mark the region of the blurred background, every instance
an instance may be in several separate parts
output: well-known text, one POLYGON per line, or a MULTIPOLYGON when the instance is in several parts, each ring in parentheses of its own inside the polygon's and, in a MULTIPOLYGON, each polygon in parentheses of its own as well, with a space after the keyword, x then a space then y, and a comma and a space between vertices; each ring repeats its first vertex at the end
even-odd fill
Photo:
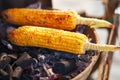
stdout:
MULTIPOLYGON (((28 5, 32 3, 36 4, 37 1, 38 3, 38 1, 45 2, 44 4, 39 3, 39 5, 37 2, 38 5, 39 6, 43 8, 50 8, 64 10, 69 10, 67 9, 75 10, 77 12, 82 16, 86 17, 90 17, 102 19, 106 20, 116 25, 114 26, 118 28, 115 31, 113 42, 112 44, 114 44, 119 45, 120 41, 120 37, 117 36, 120 36, 120 32, 119 34, 117 34, 117 30, 119 33, 118 25, 119 27, 120 21, 120 11, 119 4, 120 0, 11 0, 13 1, 7 0, 0 0, 0 11, 1 11, 8 8, 17 7, 21 7, 30 6, 28 5), (48 5, 47 6, 47 7, 44 6, 48 5)), ((113 60, 110 71, 109 80, 119 80, 120 78, 120 68, 119 70, 120 64, 120 53, 119 51, 114 53, 113 54, 113 60)), ((97 33, 99 37, 99 43, 104 44, 106 44, 108 33, 109 31, 106 29, 96 29, 97 33)), ((92 76, 95 78, 97 77, 97 73, 96 73, 92 76)), ((110 61, 112 60, 111 55, 110 58, 111 58, 110 61)), ((36 5, 35 7, 37 7, 36 5)))

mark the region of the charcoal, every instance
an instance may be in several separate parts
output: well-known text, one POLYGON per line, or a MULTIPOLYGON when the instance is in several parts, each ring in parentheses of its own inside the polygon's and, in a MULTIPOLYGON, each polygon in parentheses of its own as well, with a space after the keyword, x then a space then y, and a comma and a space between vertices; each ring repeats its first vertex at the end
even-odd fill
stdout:
POLYGON ((54 52, 54 51, 49 49, 43 48, 39 48, 39 53, 44 54, 50 54, 54 52))
POLYGON ((5 60, 8 58, 7 53, 3 52, 0 54, 0 61, 5 60))
POLYGON ((49 80, 49 78, 47 77, 40 77, 39 80, 49 80))
POLYGON ((61 77, 62 79, 62 77, 69 80, 72 78, 70 75, 66 75, 61 77))
POLYGON ((14 80, 21 80, 15 77, 11 78, 14 80))
MULTIPOLYGON (((23 74, 21 78, 23 79, 21 80, 35 80, 32 76, 32 75, 27 74, 23 74)), ((37 78, 36 80, 38 80, 37 78)))
POLYGON ((69 75, 72 77, 77 76, 79 74, 75 72, 74 72, 69 75))
POLYGON ((87 52, 86 50, 86 55, 91 56, 99 55, 98 54, 98 52, 93 50, 88 50, 87 52))
POLYGON ((13 53, 7 55, 9 58, 10 56, 10 58, 15 60, 16 58, 17 60, 18 55, 13 53))
POLYGON ((9 76, 8 75, 6 76, 0 76, 0 80, 9 80, 9 76))
POLYGON ((2 69, 6 68, 6 65, 7 67, 10 62, 11 60, 12 59, 8 58, 5 60, 0 61, 0 69, 2 69))
POLYGON ((46 59, 45 55, 40 54, 39 53, 37 57, 38 59, 38 60, 42 62, 43 60, 44 62, 45 57, 46 59))
MULTIPOLYGON (((27 52, 30 53, 28 54, 34 58, 37 58, 40 53, 41 55, 41 52, 39 52, 39 48, 33 47, 29 47, 27 52)), ((26 51, 26 50, 25 49, 25 51, 26 51)))
POLYGON ((16 65, 24 61, 25 60, 29 59, 30 58, 32 57, 26 52, 25 52, 22 54, 21 55, 13 64, 13 65, 16 64, 16 65))
POLYGON ((77 70, 80 74, 85 68, 86 67, 88 66, 88 63, 87 63, 80 61, 78 63, 77 61, 77 66, 78 66, 77 70))
POLYGON ((63 62, 58 62, 54 64, 53 68, 53 72, 56 73, 64 75, 74 70, 75 68, 76 70, 76 65, 74 61, 61 61, 63 62))
POLYGON ((50 80, 55 80, 61 78, 61 75, 59 74, 54 74, 48 77, 49 79, 50 80))
POLYGON ((24 47, 23 45, 23 47, 17 46, 15 44, 14 49, 14 51, 18 53, 22 53, 27 52, 30 50, 28 47, 24 47))
POLYGON ((87 55, 81 54, 83 55, 80 55, 79 59, 84 62, 87 63, 89 63, 91 59, 89 59, 91 58, 87 55))
POLYGON ((23 69, 19 66, 17 67, 16 67, 12 75, 12 78, 15 80, 19 80, 23 71, 23 69))
POLYGON ((25 70, 25 68, 33 63, 37 63, 36 62, 33 58, 29 58, 29 59, 22 61, 24 62, 17 63, 17 66, 21 66, 23 70, 24 68, 25 70))
POLYGON ((56 51, 55 53, 54 51, 55 58, 56 56, 59 60, 60 58, 69 60, 70 59, 76 59, 74 60, 78 59, 78 55, 68 53, 62 52, 60 52, 56 51))
POLYGON ((69 79, 65 77, 62 77, 57 80, 69 80, 69 79))
POLYGON ((0 69, 0 75, 4 76, 8 76, 8 73, 2 69, 0 69))
POLYGON ((7 65, 4 69, 0 69, 0 80, 9 80, 10 78, 11 70, 9 65, 7 65))

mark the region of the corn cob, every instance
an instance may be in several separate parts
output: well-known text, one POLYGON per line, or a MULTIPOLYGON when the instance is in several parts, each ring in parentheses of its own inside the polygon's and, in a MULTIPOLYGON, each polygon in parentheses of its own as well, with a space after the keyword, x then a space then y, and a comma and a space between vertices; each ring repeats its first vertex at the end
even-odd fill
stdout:
POLYGON ((72 53, 77 54, 81 54, 85 52, 87 50, 91 50, 108 51, 113 51, 120 50, 120 46, 106 45, 102 45, 98 44, 90 43, 87 36, 83 34, 77 33, 61 30, 54 29, 50 28, 37 27, 31 26, 22 26, 24 27, 20 27, 17 29, 12 30, 8 35, 8 37, 10 40, 12 42, 17 45, 22 46, 31 46, 47 48, 56 50, 61 51, 69 52, 72 53))
POLYGON ((45 27, 43 26, 54 28, 66 30, 74 30, 76 26, 76 25, 80 24, 87 25, 94 28, 99 27, 103 27, 112 28, 112 24, 104 20, 95 19, 91 18, 85 18, 80 16, 75 12, 71 10, 64 11, 60 10, 43 10, 33 9, 19 8, 15 8, 13 9, 9 9, 2 12, 3 19, 7 22, 10 23, 20 25, 28 25, 41 26, 45 27))

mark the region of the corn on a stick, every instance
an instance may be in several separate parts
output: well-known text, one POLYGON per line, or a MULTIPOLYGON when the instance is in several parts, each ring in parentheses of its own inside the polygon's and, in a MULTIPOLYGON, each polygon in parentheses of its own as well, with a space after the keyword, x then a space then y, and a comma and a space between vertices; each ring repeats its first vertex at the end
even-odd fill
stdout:
POLYGON ((87 25, 94 28, 99 27, 103 27, 112 28, 112 24, 104 20, 102 20, 91 18, 85 18, 78 15, 75 11, 69 10, 65 11, 59 10, 42 10, 34 9, 18 8, 12 8, 14 9, 9 9, 2 12, 3 19, 7 22, 10 23, 18 25, 32 25, 37 26, 50 27, 59 29, 70 30, 74 30, 76 26, 76 25, 80 24, 87 25))
POLYGON ((17 45, 22 46, 31 46, 47 48, 56 50, 61 51, 69 52, 71 53, 78 54, 82 54, 87 50, 91 50, 108 51, 113 51, 120 50, 120 46, 108 45, 102 45, 98 44, 90 43, 87 36, 83 34, 77 33, 61 30, 54 29, 50 28, 37 27, 31 26, 22 26, 24 27, 20 27, 17 29, 12 30, 8 35, 8 37, 10 40, 12 42, 17 45))

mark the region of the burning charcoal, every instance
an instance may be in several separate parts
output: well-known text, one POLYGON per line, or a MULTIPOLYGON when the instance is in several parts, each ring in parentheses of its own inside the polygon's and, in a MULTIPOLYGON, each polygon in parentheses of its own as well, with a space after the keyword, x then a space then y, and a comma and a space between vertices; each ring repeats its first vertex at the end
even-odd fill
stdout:
POLYGON ((74 70, 75 68, 76 70, 76 65, 74 61, 70 60, 71 61, 63 61, 55 63, 53 67, 53 72, 55 73, 62 74, 63 75, 68 73, 74 70))

